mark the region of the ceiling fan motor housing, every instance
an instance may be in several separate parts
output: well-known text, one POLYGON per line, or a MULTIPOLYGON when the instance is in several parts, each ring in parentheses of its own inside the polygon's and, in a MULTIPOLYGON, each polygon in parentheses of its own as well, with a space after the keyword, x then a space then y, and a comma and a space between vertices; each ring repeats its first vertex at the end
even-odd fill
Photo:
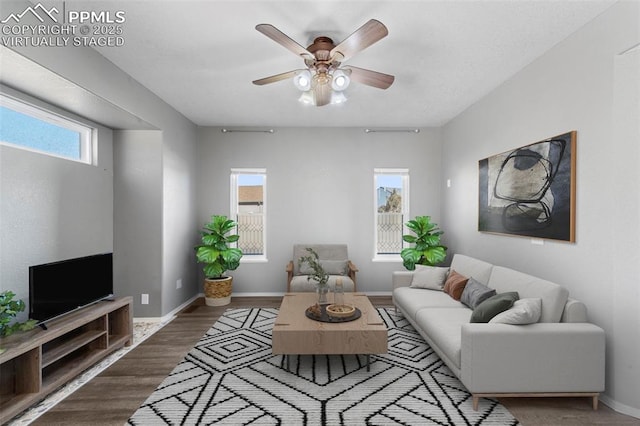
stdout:
MULTIPOLYGON (((323 63, 328 66, 330 63, 330 52, 336 46, 331 38, 324 36, 319 37, 315 38, 313 43, 308 46, 307 50, 315 56, 315 60, 311 59, 306 59, 305 62, 307 66, 311 67, 320 65, 323 63)), ((339 64, 339 62, 335 65, 339 64)))

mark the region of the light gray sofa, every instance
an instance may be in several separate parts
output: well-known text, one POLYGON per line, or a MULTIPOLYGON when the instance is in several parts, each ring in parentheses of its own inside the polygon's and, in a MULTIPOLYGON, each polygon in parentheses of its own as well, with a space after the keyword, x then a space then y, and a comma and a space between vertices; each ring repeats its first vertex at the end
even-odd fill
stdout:
POLYGON ((443 291, 411 287, 414 271, 397 271, 392 274, 394 305, 416 329, 473 396, 473 408, 477 409, 479 398, 507 396, 587 396, 592 398, 593 410, 597 409, 599 393, 604 390, 605 352, 605 334, 601 328, 587 322, 587 312, 584 304, 568 297, 568 291, 555 283, 456 253, 453 258, 450 269, 480 282, 500 293, 517 291, 520 298, 542 298, 540 321, 526 325, 491 323, 470 323, 472 310, 443 291))
POLYGON ((357 268, 349 259, 348 252, 348 246, 345 244, 295 244, 293 248, 293 257, 286 266, 285 270, 287 274, 287 292, 303 292, 316 291, 316 282, 312 280, 308 280, 308 275, 300 270, 299 259, 304 256, 309 256, 310 254, 306 249, 311 248, 317 253, 321 264, 329 275, 328 285, 333 288, 338 277, 342 280, 344 291, 349 292, 357 292, 356 276, 357 268))

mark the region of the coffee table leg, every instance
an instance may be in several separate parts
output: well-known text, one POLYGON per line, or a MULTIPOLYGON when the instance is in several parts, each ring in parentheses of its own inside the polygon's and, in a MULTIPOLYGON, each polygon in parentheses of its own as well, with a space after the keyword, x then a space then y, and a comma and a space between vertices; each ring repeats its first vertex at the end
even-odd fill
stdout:
POLYGON ((371 371, 370 370, 370 355, 368 354, 367 353, 366 358, 367 372, 371 371))

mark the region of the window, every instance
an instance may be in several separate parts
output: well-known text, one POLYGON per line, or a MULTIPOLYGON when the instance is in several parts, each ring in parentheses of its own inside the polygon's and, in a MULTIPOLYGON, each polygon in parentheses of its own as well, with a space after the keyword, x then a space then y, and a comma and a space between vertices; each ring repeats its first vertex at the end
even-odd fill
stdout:
POLYGON ((405 219, 409 217, 409 169, 374 169, 374 222, 375 226, 374 235, 375 253, 374 260, 383 260, 396 261, 400 260, 400 253, 403 247, 403 226, 405 219))
POLYGON ((7 145, 89 164, 93 164, 92 147, 93 129, 75 121, 0 94, 0 143, 7 145))
POLYGON ((244 254, 242 261, 266 261, 266 169, 231 169, 231 217, 235 219, 238 224, 237 233, 240 237, 237 244, 244 254))

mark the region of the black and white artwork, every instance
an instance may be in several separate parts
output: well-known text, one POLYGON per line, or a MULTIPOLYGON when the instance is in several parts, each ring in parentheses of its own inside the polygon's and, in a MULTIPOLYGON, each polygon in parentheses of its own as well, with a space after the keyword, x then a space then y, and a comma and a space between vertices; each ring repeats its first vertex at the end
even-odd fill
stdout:
POLYGON ((575 242, 575 158, 576 130, 567 133, 480 160, 479 165, 479 231, 509 234, 545 239, 550 239, 575 242))

